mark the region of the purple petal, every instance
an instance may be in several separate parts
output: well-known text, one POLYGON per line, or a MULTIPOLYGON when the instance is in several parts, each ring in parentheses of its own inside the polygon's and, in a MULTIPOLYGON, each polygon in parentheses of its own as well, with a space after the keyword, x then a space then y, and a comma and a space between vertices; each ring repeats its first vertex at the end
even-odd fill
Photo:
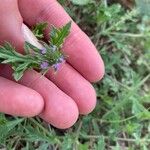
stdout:
POLYGON ((40 49, 40 53, 42 54, 46 54, 47 50, 46 48, 42 48, 44 49, 40 49))
POLYGON ((58 61, 60 62, 58 63, 63 63, 65 60, 63 56, 61 57, 60 57, 58 61))
POLYGON ((65 61, 64 58, 59 58, 59 63, 63 63, 65 61))
POLYGON ((55 71, 59 70, 61 64, 59 63, 57 63, 53 65, 53 67, 55 71))
POLYGON ((42 70, 43 69, 47 69, 49 65, 49 63, 45 61, 46 62, 42 62, 40 66, 42 70))

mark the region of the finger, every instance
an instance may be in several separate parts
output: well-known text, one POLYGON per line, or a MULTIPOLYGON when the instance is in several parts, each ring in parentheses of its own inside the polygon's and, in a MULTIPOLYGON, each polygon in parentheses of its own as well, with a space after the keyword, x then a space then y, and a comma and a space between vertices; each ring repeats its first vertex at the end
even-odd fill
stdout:
POLYGON ((35 91, 28 88, 24 86, 18 84, 14 82, 9 80, 2 77, 0 77, 0 112, 16 116, 22 116, 31 117, 37 115, 42 111, 43 107, 43 99, 40 95, 40 94, 35 91))
POLYGON ((87 114, 91 112, 95 107, 96 103, 96 96, 95 91, 91 84, 84 78, 73 68, 69 65, 67 64, 63 64, 55 74, 52 70, 48 72, 47 77, 52 81, 61 89, 75 101, 78 107, 80 114, 87 114))
POLYGON ((0 33, 0 42, 1 44, 6 41, 14 44, 15 42, 15 47, 18 49, 22 48, 23 44, 23 39, 21 35, 21 32, 22 18, 19 12, 17 4, 17 0, 6 0, 2 2, 0 2, 0 33))
MULTIPOLYGON (((65 53, 69 56, 68 61, 71 65, 79 71, 84 77, 90 81, 96 81, 102 78, 104 74, 104 65, 102 60, 95 47, 87 36, 81 31, 77 25, 73 22, 71 31, 70 35, 65 43, 64 48, 65 53)), ((30 25, 33 25, 38 22, 48 22, 49 24, 53 24, 56 26, 61 26, 69 22, 71 19, 67 13, 64 10, 58 3, 56 0, 19 0, 19 8, 25 22, 30 25)))
MULTIPOLYGON (((35 90, 39 93, 41 94, 45 101, 45 106, 44 110, 41 115, 41 119, 42 118, 49 123, 58 128, 65 129, 71 127, 76 121, 78 117, 78 113, 79 114, 77 106, 73 100, 63 92, 56 86, 44 76, 41 77, 41 74, 36 72, 37 71, 27 71, 24 76, 20 81, 20 83, 31 88, 35 90)), ((3 75, 8 78, 11 78, 11 72, 10 68, 5 68, 3 71, 3 75)))

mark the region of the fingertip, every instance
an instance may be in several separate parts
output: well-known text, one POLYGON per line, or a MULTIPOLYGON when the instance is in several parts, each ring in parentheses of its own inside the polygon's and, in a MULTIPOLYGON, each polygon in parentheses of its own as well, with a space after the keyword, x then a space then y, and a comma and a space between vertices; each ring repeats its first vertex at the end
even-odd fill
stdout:
POLYGON ((26 87, 22 86, 22 89, 20 88, 18 95, 16 91, 14 91, 13 98, 12 98, 14 102, 10 110, 13 112, 11 114, 16 116, 29 117, 33 117, 39 115, 42 111, 44 107, 44 101, 41 95, 35 91, 26 87), (16 104, 15 102, 16 100, 16 104))
POLYGON ((44 105, 44 101, 42 96, 37 92, 33 90, 32 91, 30 90, 28 94, 27 92, 28 95, 27 100, 26 100, 28 104, 26 105, 29 105, 25 108, 28 108, 28 115, 27 113, 23 114, 27 117, 33 117, 38 115, 43 111, 44 105), (30 93, 31 92, 33 93, 30 93))
POLYGON ((81 99, 79 103, 80 109, 79 108, 80 114, 85 115, 86 115, 92 112, 96 106, 96 101, 97 101, 96 97, 96 93, 95 90, 92 85, 89 84, 89 86, 87 86, 83 89, 82 93, 85 95, 83 97, 80 93, 79 95, 81 95, 80 99, 81 99))
POLYGON ((33 90, 24 86, 9 80, 2 77, 0 77, 0 83, 1 81, 0 88, 0 98, 1 96, 0 103, 0 112, 1 112, 15 116, 30 117, 32 117, 38 115, 43 109, 44 105, 44 101, 40 94, 33 90))
POLYGON ((96 63, 96 61, 95 60, 95 64, 92 65, 97 67, 95 69, 93 68, 91 72, 91 75, 90 73, 88 77, 87 75, 87 78, 90 82, 95 83, 101 80, 102 80, 103 76, 104 78, 105 72, 105 66, 103 61, 102 58, 99 58, 96 63))
MULTIPOLYGON (((41 115, 41 116, 44 120, 52 125, 57 128, 61 129, 65 129, 69 128, 74 125, 78 118, 79 114, 78 108, 74 101, 72 99, 68 97, 69 98, 64 99, 64 96, 62 101, 61 99, 63 98, 58 97, 59 100, 58 101, 57 99, 57 106, 52 106, 54 108, 52 108, 48 106, 51 110, 49 111, 45 109, 45 110, 41 115), (53 112, 53 114, 48 114, 51 112, 53 112), (59 101, 59 103, 58 102, 59 101)), ((55 103, 51 104, 53 105, 55 103)))
POLYGON ((86 34, 74 23, 72 25, 72 31, 69 36, 65 43, 63 48, 64 50, 67 54, 69 56, 67 60, 69 64, 70 64, 84 76, 88 81, 92 82, 96 82, 100 80, 104 75, 105 70, 104 67, 104 63, 98 51, 95 46, 86 34))

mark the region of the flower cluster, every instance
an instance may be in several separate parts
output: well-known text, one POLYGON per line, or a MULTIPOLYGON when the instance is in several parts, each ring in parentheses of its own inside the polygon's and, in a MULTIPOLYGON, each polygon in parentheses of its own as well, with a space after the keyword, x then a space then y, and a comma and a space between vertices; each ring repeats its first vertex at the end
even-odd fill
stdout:
MULTIPOLYGON (((61 65, 61 63, 65 62, 65 58, 63 55, 61 56, 57 59, 56 58, 56 63, 52 65, 52 66, 56 72, 60 67, 61 65)), ((48 69, 51 65, 50 64, 48 61, 45 60, 41 62, 40 67, 42 70, 48 69)), ((48 52, 46 48, 44 48, 40 49, 41 56, 42 55, 47 55, 48 52)), ((50 48, 52 52, 53 53, 57 51, 57 49, 58 51, 57 46, 53 45, 54 46, 50 46, 52 47, 50 48)))

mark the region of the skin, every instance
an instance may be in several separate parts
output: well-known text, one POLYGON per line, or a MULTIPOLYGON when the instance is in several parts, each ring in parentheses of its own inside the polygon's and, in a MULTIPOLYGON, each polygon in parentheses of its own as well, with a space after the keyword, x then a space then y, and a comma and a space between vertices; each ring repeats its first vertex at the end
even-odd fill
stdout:
MULTIPOLYGON (((95 82, 101 80, 104 74, 104 65, 102 60, 95 47, 85 33, 73 22, 72 25, 71 32, 64 45, 63 50, 69 57, 56 74, 51 70, 47 73, 46 77, 41 77, 41 74, 33 70, 27 71, 19 82, 19 83, 14 82, 12 78, 12 71, 9 66, 0 66, 0 112, 12 115, 30 117, 38 115, 46 121, 56 127, 61 129, 65 129, 70 127, 77 121, 79 114, 87 114, 91 112, 95 107, 96 103, 96 96, 95 91, 90 82, 95 82)), ((6 0, 2 2, 0 0, 0 42, 2 45, 4 41, 8 41, 12 43, 16 48, 19 52, 23 52, 23 47, 24 41, 21 30, 23 22, 29 26, 29 27, 39 22, 47 22, 56 26, 59 27, 69 22, 71 19, 59 3, 55 0, 6 0)))

